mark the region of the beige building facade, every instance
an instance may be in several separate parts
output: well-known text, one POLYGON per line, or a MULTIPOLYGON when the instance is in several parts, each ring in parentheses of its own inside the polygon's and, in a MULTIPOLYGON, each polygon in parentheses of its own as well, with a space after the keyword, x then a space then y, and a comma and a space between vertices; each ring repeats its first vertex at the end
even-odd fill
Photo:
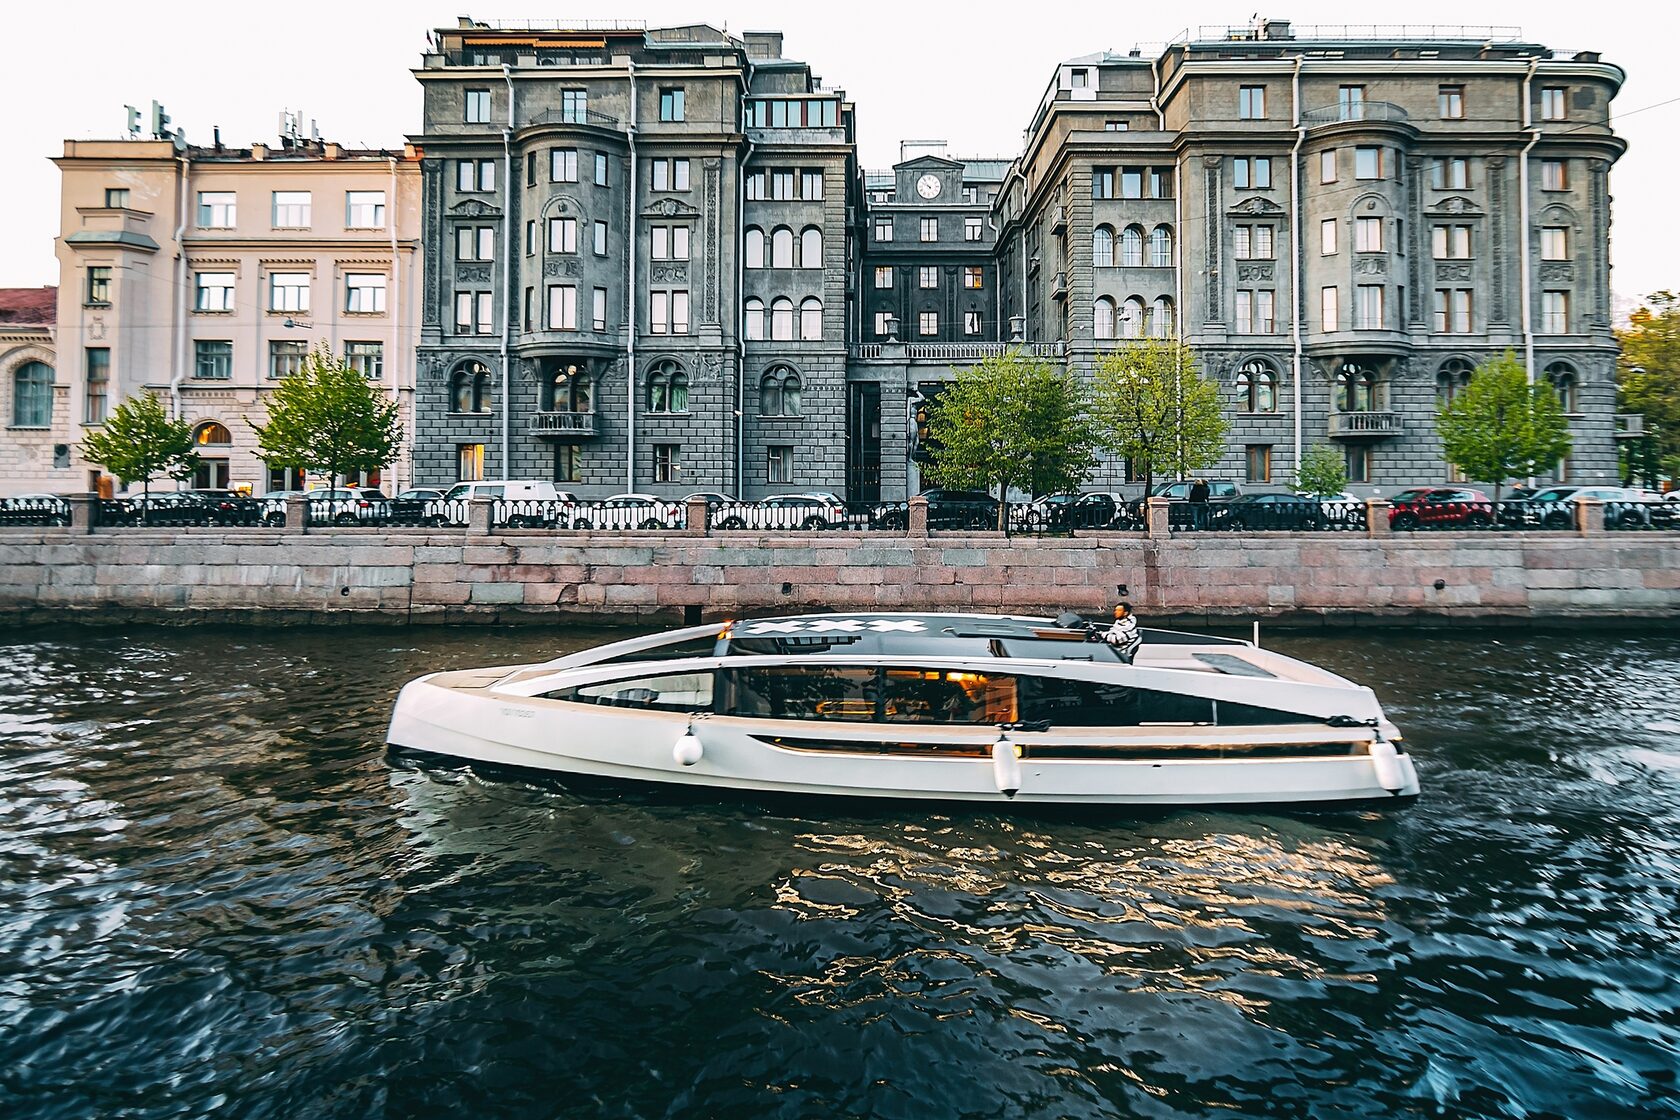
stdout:
POLYGON ((51 493, 72 484, 68 444, 71 428, 67 390, 57 372, 54 327, 57 291, 51 287, 0 290, 0 412, 4 425, 0 430, 0 497, 33 493, 51 493))
MULTIPOLYGON (((268 393, 319 344, 348 359, 398 401, 406 433, 413 433, 414 358, 419 335, 419 162, 414 151, 353 151, 332 143, 293 139, 272 147, 187 147, 161 140, 67 141, 57 164, 62 172, 57 368, 72 458, 68 480, 56 471, 53 490, 96 488, 100 469, 82 460, 76 444, 126 397, 145 390, 161 396, 172 414, 192 421, 202 462, 192 486, 239 489, 259 494, 305 485, 301 471, 262 459, 251 424, 265 421, 268 393)), ((369 483, 391 490, 413 479, 407 443, 396 462, 369 483)), ((3 483, 18 493, 18 478, 3 483)))

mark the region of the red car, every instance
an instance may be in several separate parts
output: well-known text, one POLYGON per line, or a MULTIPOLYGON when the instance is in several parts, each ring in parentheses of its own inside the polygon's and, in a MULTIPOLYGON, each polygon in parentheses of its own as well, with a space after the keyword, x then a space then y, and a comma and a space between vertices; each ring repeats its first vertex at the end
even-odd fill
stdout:
POLYGON ((1463 487, 1418 487, 1399 492, 1391 500, 1389 522, 1392 529, 1402 531, 1423 528, 1484 528, 1493 525, 1495 505, 1483 491, 1463 487))

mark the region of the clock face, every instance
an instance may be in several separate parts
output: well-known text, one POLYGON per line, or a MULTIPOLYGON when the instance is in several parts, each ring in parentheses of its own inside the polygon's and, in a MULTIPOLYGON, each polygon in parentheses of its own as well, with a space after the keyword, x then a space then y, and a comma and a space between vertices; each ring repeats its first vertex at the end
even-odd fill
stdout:
POLYGON ((937 196, 941 189, 941 181, 936 175, 929 173, 920 177, 917 182, 918 193, 924 198, 931 199, 937 196))

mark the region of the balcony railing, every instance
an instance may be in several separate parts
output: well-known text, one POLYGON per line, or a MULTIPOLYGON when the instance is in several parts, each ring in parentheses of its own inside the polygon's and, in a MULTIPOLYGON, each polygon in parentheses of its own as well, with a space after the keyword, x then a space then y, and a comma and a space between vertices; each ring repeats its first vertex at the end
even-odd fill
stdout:
POLYGON ((589 412, 544 410, 533 414, 531 418, 531 434, 536 436, 569 439, 593 437, 597 434, 596 414, 589 412))
POLYGON ((556 109, 552 108, 530 115, 527 125, 561 124, 596 125, 615 127, 621 123, 617 117, 587 109, 581 113, 575 110, 556 109))
POLYGON ((1365 101, 1356 104, 1324 106, 1303 112, 1301 121, 1309 127, 1345 122, 1360 121, 1403 122, 1409 120, 1409 115, 1404 108, 1396 104, 1382 101, 1365 101))
POLYGON ((857 360, 958 361, 978 360, 1018 350, 1032 357, 1057 359, 1065 356, 1065 344, 1059 341, 1026 343, 988 342, 956 343, 866 343, 852 347, 852 356, 857 360))
POLYGON ((1052 276, 1052 298, 1065 298, 1068 293, 1068 279, 1066 271, 1058 271, 1052 276))
POLYGON ((1057 205, 1053 213, 1052 222, 1052 233, 1059 233, 1065 230, 1068 224, 1068 209, 1066 205, 1057 205))
POLYGON ((1404 430, 1398 411, 1373 411, 1332 412, 1329 416, 1329 435, 1333 438, 1377 438, 1398 435, 1404 430))

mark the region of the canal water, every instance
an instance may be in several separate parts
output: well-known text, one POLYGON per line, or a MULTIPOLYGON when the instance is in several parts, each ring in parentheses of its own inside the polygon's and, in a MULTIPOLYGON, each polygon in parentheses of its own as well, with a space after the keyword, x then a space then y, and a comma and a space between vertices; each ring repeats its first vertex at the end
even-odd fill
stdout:
POLYGON ((1680 638, 1665 634, 1365 633, 1268 641, 1374 686, 1406 733, 1422 774, 1423 799, 1402 812, 1313 815, 1180 811, 1137 820, 805 803, 763 805, 590 788, 388 760, 381 735, 396 687, 423 670, 535 659, 601 640, 584 631, 162 629, 124 631, 55 629, 0 636, 0 1117, 978 1117, 1680 1117, 1680 638))

